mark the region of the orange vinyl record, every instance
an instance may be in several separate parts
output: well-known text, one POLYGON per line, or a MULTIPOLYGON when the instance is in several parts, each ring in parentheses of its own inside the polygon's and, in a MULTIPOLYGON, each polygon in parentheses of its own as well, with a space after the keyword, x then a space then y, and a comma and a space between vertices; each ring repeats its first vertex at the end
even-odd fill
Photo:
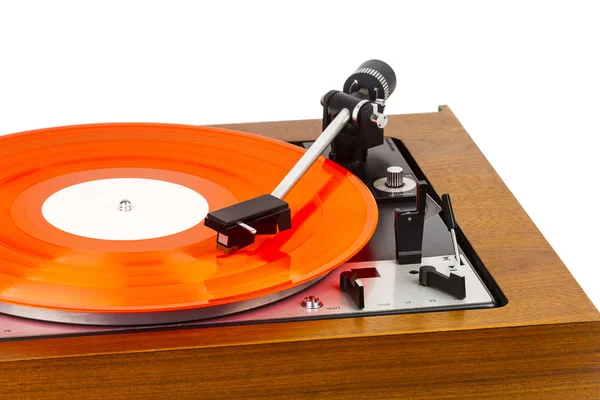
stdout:
POLYGON ((368 242, 377 225, 377 207, 370 192, 359 179, 330 160, 320 157, 285 198, 292 212, 292 228, 273 235, 257 236, 254 244, 230 255, 216 249, 216 232, 204 226, 203 220, 207 213, 272 191, 305 151, 293 145, 255 135, 212 128, 179 125, 137 124, 98 124, 38 130, 0 137, 0 312, 40 319, 75 323, 128 325, 182 321, 218 316, 272 302, 306 287, 349 259, 368 242))

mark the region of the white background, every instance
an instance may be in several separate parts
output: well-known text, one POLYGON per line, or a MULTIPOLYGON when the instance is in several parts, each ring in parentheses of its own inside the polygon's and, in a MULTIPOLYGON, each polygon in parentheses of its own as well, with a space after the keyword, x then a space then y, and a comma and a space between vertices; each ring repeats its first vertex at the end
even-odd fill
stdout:
POLYGON ((0 1, 0 134, 67 124, 118 121, 142 121, 205 124, 252 121, 320 118, 319 98, 330 89, 340 89, 344 80, 364 59, 379 58, 394 66, 399 82, 386 110, 391 114, 435 111, 440 104, 448 104, 590 297, 600 307, 599 159, 600 109, 600 13, 596 2, 543 2, 507 1, 485 2, 299 1, 295 2, 229 1, 0 1))

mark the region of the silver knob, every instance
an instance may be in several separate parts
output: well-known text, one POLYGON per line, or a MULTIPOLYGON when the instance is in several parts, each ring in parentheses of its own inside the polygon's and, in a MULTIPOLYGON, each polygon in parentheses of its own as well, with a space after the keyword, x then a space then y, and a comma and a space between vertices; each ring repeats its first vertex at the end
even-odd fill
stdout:
POLYGON ((315 296, 308 296, 306 297, 305 297, 301 304, 303 308, 310 309, 317 309, 322 307, 323 305, 322 301, 317 297, 315 296))
POLYGON ((378 128, 383 129, 387 124, 388 120, 387 115, 384 114, 376 111, 371 115, 370 119, 373 124, 377 125, 378 128))
POLYGON ((403 176, 403 168, 396 166, 392 166, 387 168, 387 173, 386 186, 393 188, 399 188, 404 185, 403 176))

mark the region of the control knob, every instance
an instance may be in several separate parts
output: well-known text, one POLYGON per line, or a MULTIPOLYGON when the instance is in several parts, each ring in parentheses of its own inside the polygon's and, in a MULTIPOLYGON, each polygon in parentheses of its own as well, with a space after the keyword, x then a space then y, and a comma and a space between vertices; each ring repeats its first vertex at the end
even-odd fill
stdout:
POLYGON ((396 166, 392 166, 387 168, 386 186, 390 188, 399 188, 404 185, 403 172, 403 168, 396 166))

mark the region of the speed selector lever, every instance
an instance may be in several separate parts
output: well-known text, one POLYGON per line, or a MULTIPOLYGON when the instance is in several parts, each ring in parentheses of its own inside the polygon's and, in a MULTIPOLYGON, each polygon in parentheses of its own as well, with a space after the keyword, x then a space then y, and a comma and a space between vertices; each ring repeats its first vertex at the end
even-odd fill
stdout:
POLYGON ((466 288, 465 277, 450 273, 449 277, 436 271, 436 268, 432 266, 422 266, 419 270, 419 283, 424 286, 432 287, 451 295, 460 300, 464 299, 466 296, 466 288))

